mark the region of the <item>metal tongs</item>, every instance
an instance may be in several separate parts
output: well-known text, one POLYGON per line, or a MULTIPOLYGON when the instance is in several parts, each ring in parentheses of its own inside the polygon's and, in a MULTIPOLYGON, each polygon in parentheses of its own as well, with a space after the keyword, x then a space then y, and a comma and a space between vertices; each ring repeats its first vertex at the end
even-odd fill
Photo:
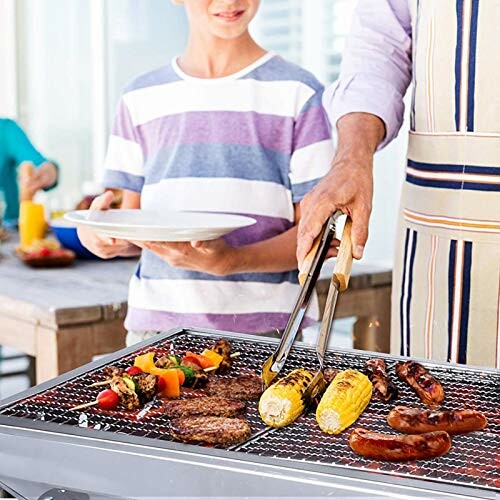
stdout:
MULTIPOLYGON (((299 271, 299 280, 302 286, 301 290, 278 347, 272 356, 267 359, 262 368, 262 378, 264 386, 268 387, 282 370, 299 330, 307 309, 324 261, 331 243, 335 235, 338 218, 343 215, 341 211, 336 211, 324 225, 322 233, 317 239, 305 260, 302 269, 308 269, 307 274, 299 271)), ((304 393, 303 398, 309 404, 324 384, 323 373, 324 359, 333 322, 335 307, 339 293, 347 289, 352 265, 351 221, 348 216, 346 221, 336 262, 327 297, 319 335, 317 340, 316 351, 319 364, 319 369, 304 393)))

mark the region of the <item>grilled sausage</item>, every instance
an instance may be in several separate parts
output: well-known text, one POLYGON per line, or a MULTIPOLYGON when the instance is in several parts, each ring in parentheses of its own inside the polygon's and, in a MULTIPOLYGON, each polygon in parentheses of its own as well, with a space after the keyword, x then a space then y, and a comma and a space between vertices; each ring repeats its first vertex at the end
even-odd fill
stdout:
POLYGON ((449 411, 421 410, 400 406, 398 406, 391 410, 387 418, 388 424, 395 429, 408 434, 419 434, 441 430, 448 432, 450 434, 458 434, 481 430, 487 426, 487 419, 481 412, 473 410, 449 411))
POLYGON ((451 446, 451 439, 448 433, 444 431, 438 431, 415 435, 396 435, 373 432, 362 428, 357 428, 352 431, 349 442, 350 446, 353 451, 366 458, 383 461, 402 461, 428 459, 438 457, 447 453, 451 446))
POLYGON ((430 406, 439 406, 443 401, 445 396, 443 388, 440 382, 434 377, 420 364, 412 361, 398 363, 396 366, 396 373, 399 378, 409 384, 412 389, 417 393, 423 403, 430 406))
POLYGON ((373 385, 373 393, 375 397, 384 401, 388 402, 398 397, 398 390, 394 383, 389 378, 386 371, 386 365, 384 360, 378 358, 374 358, 367 361, 365 365, 365 371, 373 385))

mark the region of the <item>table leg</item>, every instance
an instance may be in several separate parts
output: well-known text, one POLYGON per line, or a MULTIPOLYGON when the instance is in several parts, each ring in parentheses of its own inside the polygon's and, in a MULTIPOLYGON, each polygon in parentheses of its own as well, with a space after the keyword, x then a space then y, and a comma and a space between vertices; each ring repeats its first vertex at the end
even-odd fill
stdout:
POLYGON ((125 347, 125 332, 122 319, 86 325, 81 325, 61 328, 56 330, 43 326, 37 326, 36 353, 36 380, 38 384, 90 362, 95 355, 110 353, 125 347))
POLYGON ((354 341, 354 348, 357 349, 377 352, 390 353, 390 331, 391 309, 391 287, 381 287, 376 289, 374 296, 374 307, 369 315, 358 317, 353 329, 354 341))

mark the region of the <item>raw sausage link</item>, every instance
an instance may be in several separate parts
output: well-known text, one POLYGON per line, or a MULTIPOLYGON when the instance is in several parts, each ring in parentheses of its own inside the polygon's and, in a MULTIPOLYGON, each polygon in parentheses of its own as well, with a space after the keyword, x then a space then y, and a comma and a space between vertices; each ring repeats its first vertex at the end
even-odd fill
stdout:
POLYGON ((387 418, 388 424, 395 429, 408 434, 418 434, 441 430, 448 432, 450 434, 458 434, 481 430, 487 426, 487 419, 481 412, 473 410, 447 411, 419 410, 402 406, 398 406, 391 410, 387 418))
POLYGON ((447 453, 451 446, 451 439, 448 433, 444 431, 439 431, 415 435, 396 435, 373 432, 362 428, 358 428, 353 430, 350 436, 349 444, 353 451, 366 458, 384 461, 402 461, 428 459, 438 457, 447 453))

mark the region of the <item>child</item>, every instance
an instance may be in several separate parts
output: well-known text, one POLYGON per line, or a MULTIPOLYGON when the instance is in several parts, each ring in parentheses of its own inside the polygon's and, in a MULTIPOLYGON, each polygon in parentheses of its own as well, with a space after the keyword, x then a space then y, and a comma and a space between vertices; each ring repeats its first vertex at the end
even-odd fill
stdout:
MULTIPOLYGON (((311 74, 258 46, 249 34, 248 25, 258 10, 259 0, 177 0, 186 7, 190 28, 188 44, 183 54, 167 66, 138 78, 127 88, 121 100, 106 159, 105 186, 124 190, 123 208, 141 208, 158 211, 196 210, 248 215, 258 222, 253 226, 236 231, 217 241, 184 243, 125 242, 99 236, 87 230, 78 230, 86 247, 103 258, 132 254, 142 249, 141 261, 130 283, 129 308, 125 326, 129 330, 128 345, 147 337, 144 332, 157 332, 180 326, 203 327, 237 332, 262 333, 284 328, 299 291, 296 268, 296 229, 299 201, 328 170, 333 151, 329 126, 321 105, 323 87, 311 74)), ((92 209, 107 209, 113 196, 107 192, 94 202, 92 209)), ((317 319, 318 307, 314 300, 304 324, 310 324, 317 319)))

